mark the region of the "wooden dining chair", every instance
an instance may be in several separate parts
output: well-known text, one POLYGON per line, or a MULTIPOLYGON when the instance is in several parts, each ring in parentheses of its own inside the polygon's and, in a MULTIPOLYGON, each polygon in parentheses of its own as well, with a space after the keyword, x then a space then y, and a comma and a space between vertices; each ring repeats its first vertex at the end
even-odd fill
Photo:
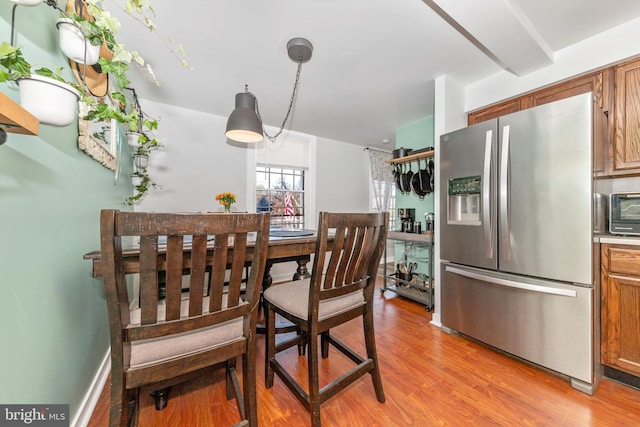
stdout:
POLYGON ((320 404, 336 394, 367 373, 371 376, 377 400, 383 404, 385 400, 376 352, 373 318, 373 297, 377 271, 387 235, 388 214, 330 213, 320 213, 316 250, 310 279, 289 282, 269 287, 263 295, 266 306, 266 339, 265 382, 267 388, 272 388, 275 374, 279 377, 311 414, 312 426, 320 426, 320 404), (320 336, 322 358, 328 358, 330 344, 354 362, 356 366, 337 379, 320 388, 319 381, 318 336, 320 336), (308 393, 302 387, 277 359, 277 354, 299 343, 307 343, 308 393), (329 329, 362 316, 366 356, 360 355, 343 343, 331 333, 329 329), (280 315, 295 324, 302 331, 300 335, 276 342, 275 314, 280 315))
POLYGON ((103 210, 100 217, 102 266, 111 336, 111 379, 109 425, 114 426, 137 425, 140 387, 149 385, 161 387, 182 381, 207 367, 225 364, 228 400, 236 396, 242 421, 239 425, 257 426, 257 414, 255 370, 256 349, 255 344, 257 310, 268 245, 269 214, 192 214, 125 212, 103 210), (139 238, 139 291, 134 296, 129 291, 125 272, 127 267, 123 261, 123 246, 139 238), (158 296, 158 271, 166 271, 166 297, 161 300, 158 296), (240 290, 246 261, 250 263, 250 273, 244 294, 240 290), (242 355, 242 391, 235 371, 235 359, 242 355), (190 271, 190 285, 187 293, 182 293, 182 276, 186 268, 190 271), (211 265, 211 287, 207 296, 208 278, 204 271, 211 265), (159 236, 166 236, 166 244, 159 244, 159 236), (225 285, 225 273, 228 269, 230 274, 225 285), (213 242, 206 243, 213 236, 213 242))

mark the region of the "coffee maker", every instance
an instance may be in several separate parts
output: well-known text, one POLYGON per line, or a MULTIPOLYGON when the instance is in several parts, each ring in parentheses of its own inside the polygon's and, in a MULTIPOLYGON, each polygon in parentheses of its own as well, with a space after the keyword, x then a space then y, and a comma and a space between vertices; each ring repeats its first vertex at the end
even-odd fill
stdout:
POLYGON ((415 208, 398 208, 397 212, 400 223, 400 231, 405 232, 413 232, 413 228, 415 220, 415 208))

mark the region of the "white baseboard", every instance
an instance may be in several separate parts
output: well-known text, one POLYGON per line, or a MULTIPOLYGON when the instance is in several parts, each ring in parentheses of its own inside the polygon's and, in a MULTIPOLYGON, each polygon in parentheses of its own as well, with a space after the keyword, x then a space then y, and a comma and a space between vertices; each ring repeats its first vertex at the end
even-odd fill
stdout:
POLYGON ((105 356, 83 400, 75 417, 71 423, 71 427, 85 427, 87 426, 104 387, 107 381, 111 369, 110 356, 110 348, 108 348, 105 356))
POLYGON ((440 315, 437 313, 433 313, 431 322, 430 323, 435 326, 440 327, 442 326, 441 321, 440 315))

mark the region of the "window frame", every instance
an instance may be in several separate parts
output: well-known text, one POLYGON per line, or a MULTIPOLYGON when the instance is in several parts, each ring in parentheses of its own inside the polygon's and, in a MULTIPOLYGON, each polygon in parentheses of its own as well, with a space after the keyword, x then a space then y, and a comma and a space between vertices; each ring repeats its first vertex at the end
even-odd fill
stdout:
MULTIPOLYGON (((263 166, 276 167, 280 167, 294 169, 305 169, 305 207, 304 205, 305 212, 303 228, 308 229, 317 229, 316 196, 317 192, 316 163, 316 152, 317 138, 312 135, 291 131, 285 130, 279 138, 294 138, 299 141, 302 141, 308 144, 307 157, 307 168, 298 166, 275 164, 270 163, 263 166)), ((269 140, 265 138, 264 142, 256 144, 252 149, 246 150, 247 169, 246 200, 246 204, 248 212, 257 212, 256 196, 257 192, 256 177, 256 172, 259 165, 257 161, 256 150, 261 147, 260 144, 270 144, 269 140)), ((265 129, 270 133, 276 133, 277 129, 265 126, 265 129)))
MULTIPOLYGON (((302 202, 300 208, 294 206, 293 208, 296 213, 293 217, 293 221, 287 221, 288 216, 284 212, 284 207, 270 207, 271 219, 271 223, 272 227, 282 226, 296 228, 305 228, 307 196, 306 183, 307 168, 285 166, 286 167, 257 163, 256 168, 256 182, 258 181, 257 176, 260 172, 269 175, 268 182, 268 188, 264 189, 258 189, 256 184, 256 201, 258 198, 258 192, 266 191, 270 201, 274 199, 275 195, 280 194, 284 198, 288 192, 294 195, 301 195, 302 202), (284 177, 290 176, 295 183, 296 178, 300 178, 302 182, 302 189, 273 188, 273 184, 270 180, 274 175, 284 177), (283 213, 273 214, 281 209, 283 213)), ((285 180, 281 178, 281 183, 285 180)))

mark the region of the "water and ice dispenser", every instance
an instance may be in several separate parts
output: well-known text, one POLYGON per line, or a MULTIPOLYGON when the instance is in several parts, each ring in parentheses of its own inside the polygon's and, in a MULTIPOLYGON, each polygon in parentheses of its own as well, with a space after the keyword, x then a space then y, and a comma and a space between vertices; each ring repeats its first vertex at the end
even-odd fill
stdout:
POLYGON ((447 224, 472 225, 480 225, 481 176, 471 176, 451 179, 448 182, 447 224))

